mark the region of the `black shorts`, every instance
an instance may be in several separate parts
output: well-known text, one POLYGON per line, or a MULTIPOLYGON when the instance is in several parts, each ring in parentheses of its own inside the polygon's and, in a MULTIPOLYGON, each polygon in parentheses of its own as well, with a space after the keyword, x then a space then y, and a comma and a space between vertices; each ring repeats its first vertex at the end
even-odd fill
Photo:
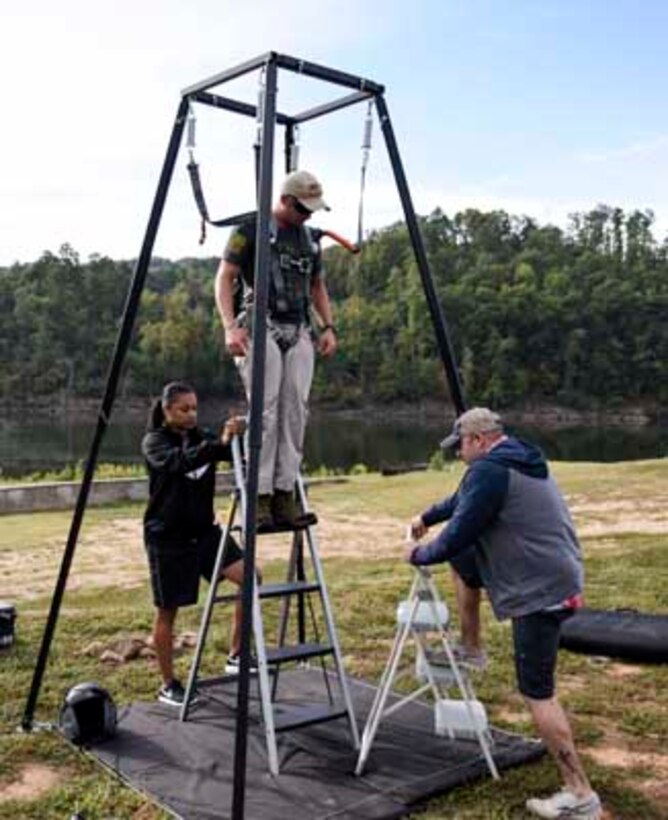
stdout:
MULTIPOLYGON (((214 526, 210 530, 196 538, 175 540, 156 537, 155 535, 145 536, 145 546, 148 558, 154 606, 164 609, 172 609, 197 603, 199 588, 199 581, 202 576, 210 581, 214 571, 217 554, 222 534, 220 527, 214 526)), ((243 558, 243 552, 233 538, 228 535, 225 553, 223 557, 222 570, 243 558)))
POLYGON ((471 545, 450 560, 451 567, 456 571, 467 587, 474 589, 481 589, 484 585, 481 577, 479 571, 476 558, 476 547, 471 545))
POLYGON ((561 623, 573 614, 573 608, 553 611, 543 611, 512 619, 512 624, 516 673, 519 691, 522 695, 535 700, 549 700, 555 693, 555 678, 561 623))

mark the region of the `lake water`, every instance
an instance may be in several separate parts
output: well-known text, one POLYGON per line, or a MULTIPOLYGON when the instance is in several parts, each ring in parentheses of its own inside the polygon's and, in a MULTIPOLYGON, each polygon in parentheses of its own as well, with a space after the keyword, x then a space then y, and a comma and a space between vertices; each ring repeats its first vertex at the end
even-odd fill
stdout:
MULTIPOLYGON (((428 462, 445 432, 441 426, 423 422, 413 423, 406 420, 385 421, 378 417, 347 418, 338 414, 320 413, 313 415, 308 430, 305 451, 306 469, 311 470, 321 466, 348 471, 354 464, 364 464, 373 469, 391 468, 428 462)), ((60 468, 86 458, 95 426, 92 422, 66 425, 53 422, 27 423, 3 420, 0 424, 0 465, 3 475, 10 476, 60 468)), ((668 428, 649 427, 632 430, 615 428, 579 428, 560 430, 516 428, 514 432, 539 444, 550 458, 558 460, 607 462, 662 457, 668 455, 668 428)), ((101 449, 100 461, 119 463, 140 463, 139 446, 143 432, 143 421, 112 420, 101 449)))

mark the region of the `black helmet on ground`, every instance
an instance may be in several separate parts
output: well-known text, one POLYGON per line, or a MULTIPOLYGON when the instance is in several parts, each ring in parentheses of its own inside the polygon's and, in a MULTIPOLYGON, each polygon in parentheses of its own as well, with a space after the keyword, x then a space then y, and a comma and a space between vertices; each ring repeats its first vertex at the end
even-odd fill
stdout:
POLYGON ((116 730, 117 714, 115 703, 107 690, 92 681, 75 685, 67 692, 59 717, 59 727, 66 738, 77 744, 82 744, 98 742, 114 735, 116 730))

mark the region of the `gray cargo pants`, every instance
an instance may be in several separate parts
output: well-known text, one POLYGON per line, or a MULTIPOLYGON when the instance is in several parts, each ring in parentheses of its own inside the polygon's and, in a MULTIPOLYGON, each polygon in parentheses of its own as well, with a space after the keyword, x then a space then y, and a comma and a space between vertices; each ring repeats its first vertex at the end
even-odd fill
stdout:
MULTIPOLYGON (((303 455, 303 446, 308 414, 308 401, 314 370, 315 351, 309 327, 299 329, 297 342, 283 353, 268 327, 266 352, 262 447, 260 457, 259 481, 258 494, 271 494, 275 489, 293 491, 303 455)), ((250 350, 248 356, 234 358, 250 402, 252 356, 250 350)))

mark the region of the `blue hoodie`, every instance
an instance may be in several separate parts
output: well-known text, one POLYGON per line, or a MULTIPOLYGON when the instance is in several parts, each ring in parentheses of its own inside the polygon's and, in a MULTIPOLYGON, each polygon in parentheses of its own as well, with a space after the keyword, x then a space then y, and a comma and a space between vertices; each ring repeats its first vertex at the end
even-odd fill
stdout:
POLYGON ((522 616, 553 606, 582 591, 583 573, 580 547, 571 518, 562 495, 549 473, 546 461, 537 447, 509 436, 484 456, 472 462, 455 494, 428 509, 421 517, 428 526, 448 520, 448 524, 434 540, 414 550, 411 561, 418 566, 448 561, 468 548, 475 547, 478 567, 496 615, 499 619, 522 616))

